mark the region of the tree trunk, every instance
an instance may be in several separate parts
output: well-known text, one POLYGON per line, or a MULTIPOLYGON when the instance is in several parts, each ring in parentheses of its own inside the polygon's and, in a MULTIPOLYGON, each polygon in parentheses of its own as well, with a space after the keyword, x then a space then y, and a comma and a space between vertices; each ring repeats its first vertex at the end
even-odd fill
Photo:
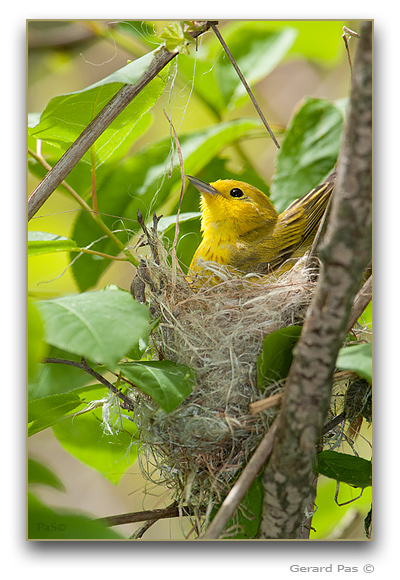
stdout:
POLYGON ((272 455, 264 474, 264 509, 259 538, 272 539, 300 539, 305 507, 314 501, 313 476, 313 465, 322 427, 328 410, 331 394, 332 377, 338 352, 343 343, 354 297, 361 284, 364 270, 370 261, 372 240, 371 226, 372 202, 372 21, 364 21, 354 66, 352 88, 332 208, 321 252, 322 267, 315 295, 308 311, 301 336, 296 348, 293 363, 288 377, 272 455))

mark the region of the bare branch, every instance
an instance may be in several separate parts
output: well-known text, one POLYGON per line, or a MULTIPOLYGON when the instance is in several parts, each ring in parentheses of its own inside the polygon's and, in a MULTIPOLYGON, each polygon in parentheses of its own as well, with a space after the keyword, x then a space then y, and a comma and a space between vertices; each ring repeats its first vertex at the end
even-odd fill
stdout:
POLYGON ((146 521, 155 521, 168 518, 191 515, 193 512, 190 508, 183 506, 181 508, 174 503, 165 508, 150 510, 146 510, 139 512, 133 512, 100 518, 94 520, 108 526, 113 526, 146 521))

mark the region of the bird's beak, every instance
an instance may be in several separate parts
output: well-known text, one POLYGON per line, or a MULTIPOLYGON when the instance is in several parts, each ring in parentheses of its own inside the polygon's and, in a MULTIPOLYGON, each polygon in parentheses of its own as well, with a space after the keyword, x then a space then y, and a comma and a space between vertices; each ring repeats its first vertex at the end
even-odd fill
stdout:
POLYGON ((187 179, 202 193, 205 193, 213 195, 221 195, 219 191, 210 185, 202 181, 197 178, 187 175, 186 174, 187 179))

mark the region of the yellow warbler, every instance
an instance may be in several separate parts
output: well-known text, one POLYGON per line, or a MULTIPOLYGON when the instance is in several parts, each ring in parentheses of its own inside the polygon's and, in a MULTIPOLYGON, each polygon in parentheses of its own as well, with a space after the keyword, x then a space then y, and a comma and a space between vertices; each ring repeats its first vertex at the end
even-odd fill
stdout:
POLYGON ((254 273, 267 273, 278 269, 285 270, 294 265, 286 260, 300 257, 311 245, 333 189, 335 181, 335 173, 332 173, 326 181, 293 203, 279 215, 267 196, 256 188, 244 182, 233 180, 221 180, 208 184, 192 176, 186 176, 189 180, 202 194, 201 204, 202 216, 201 220, 202 240, 192 260, 188 275, 207 274, 201 261, 210 261, 229 266, 238 274, 254 273))

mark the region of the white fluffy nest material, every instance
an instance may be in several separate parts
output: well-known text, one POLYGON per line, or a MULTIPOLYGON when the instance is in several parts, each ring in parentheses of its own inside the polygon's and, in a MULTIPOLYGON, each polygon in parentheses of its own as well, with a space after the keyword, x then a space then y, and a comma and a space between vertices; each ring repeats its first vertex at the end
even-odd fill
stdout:
POLYGON ((261 394, 257 385, 257 361, 265 336, 278 329, 302 322, 314 288, 312 272, 305 265, 304 257, 289 271, 280 276, 232 278, 225 268, 208 262, 207 269, 214 269, 223 281, 219 284, 194 290, 181 273, 167 264, 167 255, 160 251, 162 266, 147 259, 145 271, 146 295, 154 319, 160 317, 160 322, 153 334, 154 348, 162 357, 191 367, 196 373, 195 386, 191 394, 172 412, 167 414, 145 395, 135 394, 136 410, 134 418, 140 432, 141 464, 145 477, 174 489, 177 500, 208 511, 230 488, 235 477, 246 463, 268 428, 277 412, 274 408, 252 416, 249 411, 249 403, 278 392, 282 387, 278 383, 261 394))

